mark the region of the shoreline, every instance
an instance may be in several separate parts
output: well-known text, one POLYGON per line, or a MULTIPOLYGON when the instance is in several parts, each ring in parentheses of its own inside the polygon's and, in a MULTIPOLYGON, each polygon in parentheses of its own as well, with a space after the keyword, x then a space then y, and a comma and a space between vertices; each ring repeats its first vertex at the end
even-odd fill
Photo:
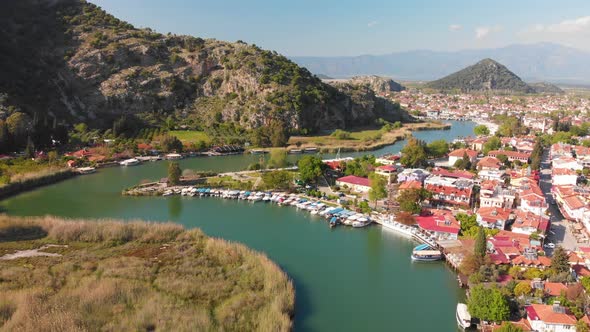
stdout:
POLYGON ((72 169, 63 168, 52 173, 30 178, 23 181, 14 182, 0 187, 0 200, 5 199, 32 190, 45 186, 51 185, 76 176, 80 175, 72 169))

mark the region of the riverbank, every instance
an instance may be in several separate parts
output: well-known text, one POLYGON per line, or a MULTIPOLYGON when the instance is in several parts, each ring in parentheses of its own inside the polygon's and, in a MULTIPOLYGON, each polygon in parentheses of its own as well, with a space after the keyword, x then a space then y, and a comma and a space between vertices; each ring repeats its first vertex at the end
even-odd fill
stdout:
POLYGON ((288 142, 287 150, 299 150, 307 148, 318 148, 322 153, 351 152, 359 152, 376 150, 395 143, 406 138, 415 131, 436 130, 447 130, 451 128, 450 124, 439 122, 425 122, 421 123, 408 123, 403 125, 403 127, 386 132, 376 129, 350 132, 350 138, 346 139, 340 139, 330 135, 308 136, 291 136, 288 142))
POLYGON ((130 223, 111 220, 92 221, 59 219, 54 217, 24 218, 0 216, 0 269, 2 276, 0 288, 0 328, 8 330, 121 330, 192 330, 287 331, 291 329, 295 297, 293 285, 285 273, 267 257, 242 245, 207 237, 198 229, 186 230, 179 224, 152 224, 136 221, 130 223), (48 285, 41 290, 38 285, 48 285))
POLYGON ((0 186, 0 199, 6 198, 30 190, 43 186, 53 184, 77 175, 78 173, 71 169, 59 168, 46 168, 48 169, 33 173, 25 174, 15 179, 11 183, 0 186))

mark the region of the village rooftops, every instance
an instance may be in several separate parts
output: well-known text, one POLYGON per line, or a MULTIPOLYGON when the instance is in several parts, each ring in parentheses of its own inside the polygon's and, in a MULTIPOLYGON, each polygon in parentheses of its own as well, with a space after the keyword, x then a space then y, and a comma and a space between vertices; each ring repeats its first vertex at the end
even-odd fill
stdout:
POLYGON ((339 182, 355 185, 368 187, 370 186, 370 182, 368 178, 360 177, 352 175, 347 176, 336 179, 339 182))
POLYGON ((577 321, 575 317, 568 309, 563 307, 559 308, 555 308, 559 306, 557 305, 532 304, 525 307, 529 321, 535 321, 539 320, 547 324, 575 325, 577 321))
POLYGON ((457 235, 460 230, 460 224, 452 214, 450 211, 432 210, 433 214, 425 216, 420 216, 416 217, 416 221, 420 228, 429 231, 441 233, 449 233, 457 235))
POLYGON ((451 157, 457 157, 461 158, 466 154, 469 158, 473 158, 477 157, 478 153, 479 152, 469 149, 462 148, 450 152, 448 155, 451 157))
POLYGON ((488 152, 488 156, 494 157, 498 157, 500 155, 504 155, 511 161, 517 160, 526 162, 530 157, 532 155, 529 153, 522 152, 503 150, 494 150, 488 152))
POLYGON ((443 168, 437 168, 439 167, 432 169, 432 174, 444 177, 457 178, 469 179, 473 179, 474 178, 474 174, 467 171, 462 171, 458 170, 454 171, 450 171, 443 168))

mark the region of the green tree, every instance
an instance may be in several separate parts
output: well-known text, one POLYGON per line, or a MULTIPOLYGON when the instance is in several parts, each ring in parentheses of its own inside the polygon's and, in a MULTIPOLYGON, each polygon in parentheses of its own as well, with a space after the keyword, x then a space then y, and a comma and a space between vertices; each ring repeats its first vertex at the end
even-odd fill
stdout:
POLYGON ((495 331, 498 332, 523 332, 525 331, 521 328, 517 326, 516 326, 510 322, 505 322, 500 328, 495 331))
POLYGON ((427 145, 426 149, 428 156, 434 157, 435 158, 439 158, 445 155, 449 152, 449 145, 446 140, 442 139, 441 140, 437 140, 433 141, 427 145))
POLYGON ((490 131, 488 127, 484 125, 476 125, 478 126, 474 127, 474 134, 478 136, 486 136, 490 134, 490 131))
POLYGON ((421 203, 432 195, 424 189, 407 189, 399 192, 397 197, 397 201, 402 211, 414 214, 420 213, 422 208, 421 203))
POLYGON ((33 121, 27 114, 19 112, 15 112, 9 116, 6 120, 6 125, 9 133, 14 139, 14 144, 19 147, 26 145, 27 137, 31 134, 33 127, 33 121))
POLYGON ((287 133, 287 128, 283 122, 277 120, 272 122, 269 128, 270 129, 270 133, 269 137, 271 145, 274 147, 280 147, 285 146, 288 140, 287 133))
POLYGON ((272 149, 270 153, 270 157, 268 163, 268 167, 271 168, 283 168, 287 166, 287 154, 285 150, 281 149, 272 149))
POLYGON ((276 171, 266 172, 261 176, 267 188, 272 189, 279 189, 284 190, 289 189, 292 182, 292 178, 293 178, 292 174, 288 171, 282 170, 276 171))
POLYGON ((414 137, 410 137, 407 142, 405 146, 401 149, 402 157, 400 158, 400 162, 407 167, 418 167, 422 165, 426 161, 427 157, 426 149, 426 145, 423 141, 419 140, 414 137))
POLYGON ((500 149, 502 145, 500 138, 494 136, 490 138, 484 144, 482 148, 482 152, 485 156, 486 155, 490 152, 488 151, 496 150, 500 149))
POLYGON ((462 159, 457 160, 454 165, 456 168, 464 170, 468 170, 471 168, 472 164, 467 153, 464 153, 462 157, 462 159))
POLYGON ((346 140, 351 139, 351 134, 350 132, 339 129, 337 129, 333 132, 332 132, 330 136, 334 137, 340 140, 346 140))
POLYGON ((488 321, 500 322, 508 319, 510 312, 510 310, 508 302, 500 290, 494 287, 490 288, 487 288, 481 285, 477 285, 470 289, 470 296, 467 304, 469 313, 474 317, 488 321))
POLYGON ((182 172, 178 163, 179 162, 170 162, 168 166, 168 184, 171 185, 178 185, 180 182, 180 177, 182 172))
POLYGON ((569 260, 567 254, 563 248, 564 247, 558 246, 554 251, 551 260, 551 269, 552 269, 557 272, 555 273, 569 272, 570 270, 569 260))
POLYGON ((369 177, 370 183, 370 189, 368 193, 370 200, 374 202, 376 209, 377 205, 377 201, 387 197, 387 182, 385 178, 373 172, 369 177))
POLYGON ((476 220, 476 214, 468 215, 464 213, 460 213, 456 215, 456 219, 460 222, 461 234, 465 237, 474 238, 478 234, 479 226, 476 220))
POLYGON ((532 291, 532 287, 530 286, 530 282, 528 282, 524 281, 526 282, 521 282, 515 286, 514 292, 515 296, 519 297, 525 295, 529 295, 532 291))
POLYGON ((161 142, 161 146, 164 152, 173 152, 173 151, 178 153, 182 152, 183 148, 183 144, 176 136, 172 136, 168 135, 163 138, 161 142))
POLYGON ((476 256, 481 258, 485 257, 487 250, 487 244, 486 235, 484 229, 480 225, 475 241, 474 252, 476 256))
POLYGON ((0 121, 0 153, 4 152, 8 152, 10 147, 10 134, 7 126, 5 121, 1 120, 0 121))
POLYGON ((315 183, 320 176, 322 176, 324 168, 325 167, 320 157, 312 156, 308 155, 301 158, 298 162, 298 164, 300 179, 305 182, 311 182, 315 183))
POLYGON ((27 138, 27 142, 25 150, 25 156, 28 158, 34 158, 35 156, 35 147, 33 143, 33 141, 30 136, 27 138))
POLYGON ((579 320, 576 324, 575 329, 576 332, 590 332, 590 326, 584 321, 583 320, 579 320))

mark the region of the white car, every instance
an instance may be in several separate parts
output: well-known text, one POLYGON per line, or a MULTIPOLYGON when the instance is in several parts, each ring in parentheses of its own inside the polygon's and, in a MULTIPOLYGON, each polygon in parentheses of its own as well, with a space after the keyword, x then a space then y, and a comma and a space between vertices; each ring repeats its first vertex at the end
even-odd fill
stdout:
POLYGON ((547 248, 553 249, 555 248, 555 244, 553 243, 548 243, 544 244, 544 247, 547 248))

